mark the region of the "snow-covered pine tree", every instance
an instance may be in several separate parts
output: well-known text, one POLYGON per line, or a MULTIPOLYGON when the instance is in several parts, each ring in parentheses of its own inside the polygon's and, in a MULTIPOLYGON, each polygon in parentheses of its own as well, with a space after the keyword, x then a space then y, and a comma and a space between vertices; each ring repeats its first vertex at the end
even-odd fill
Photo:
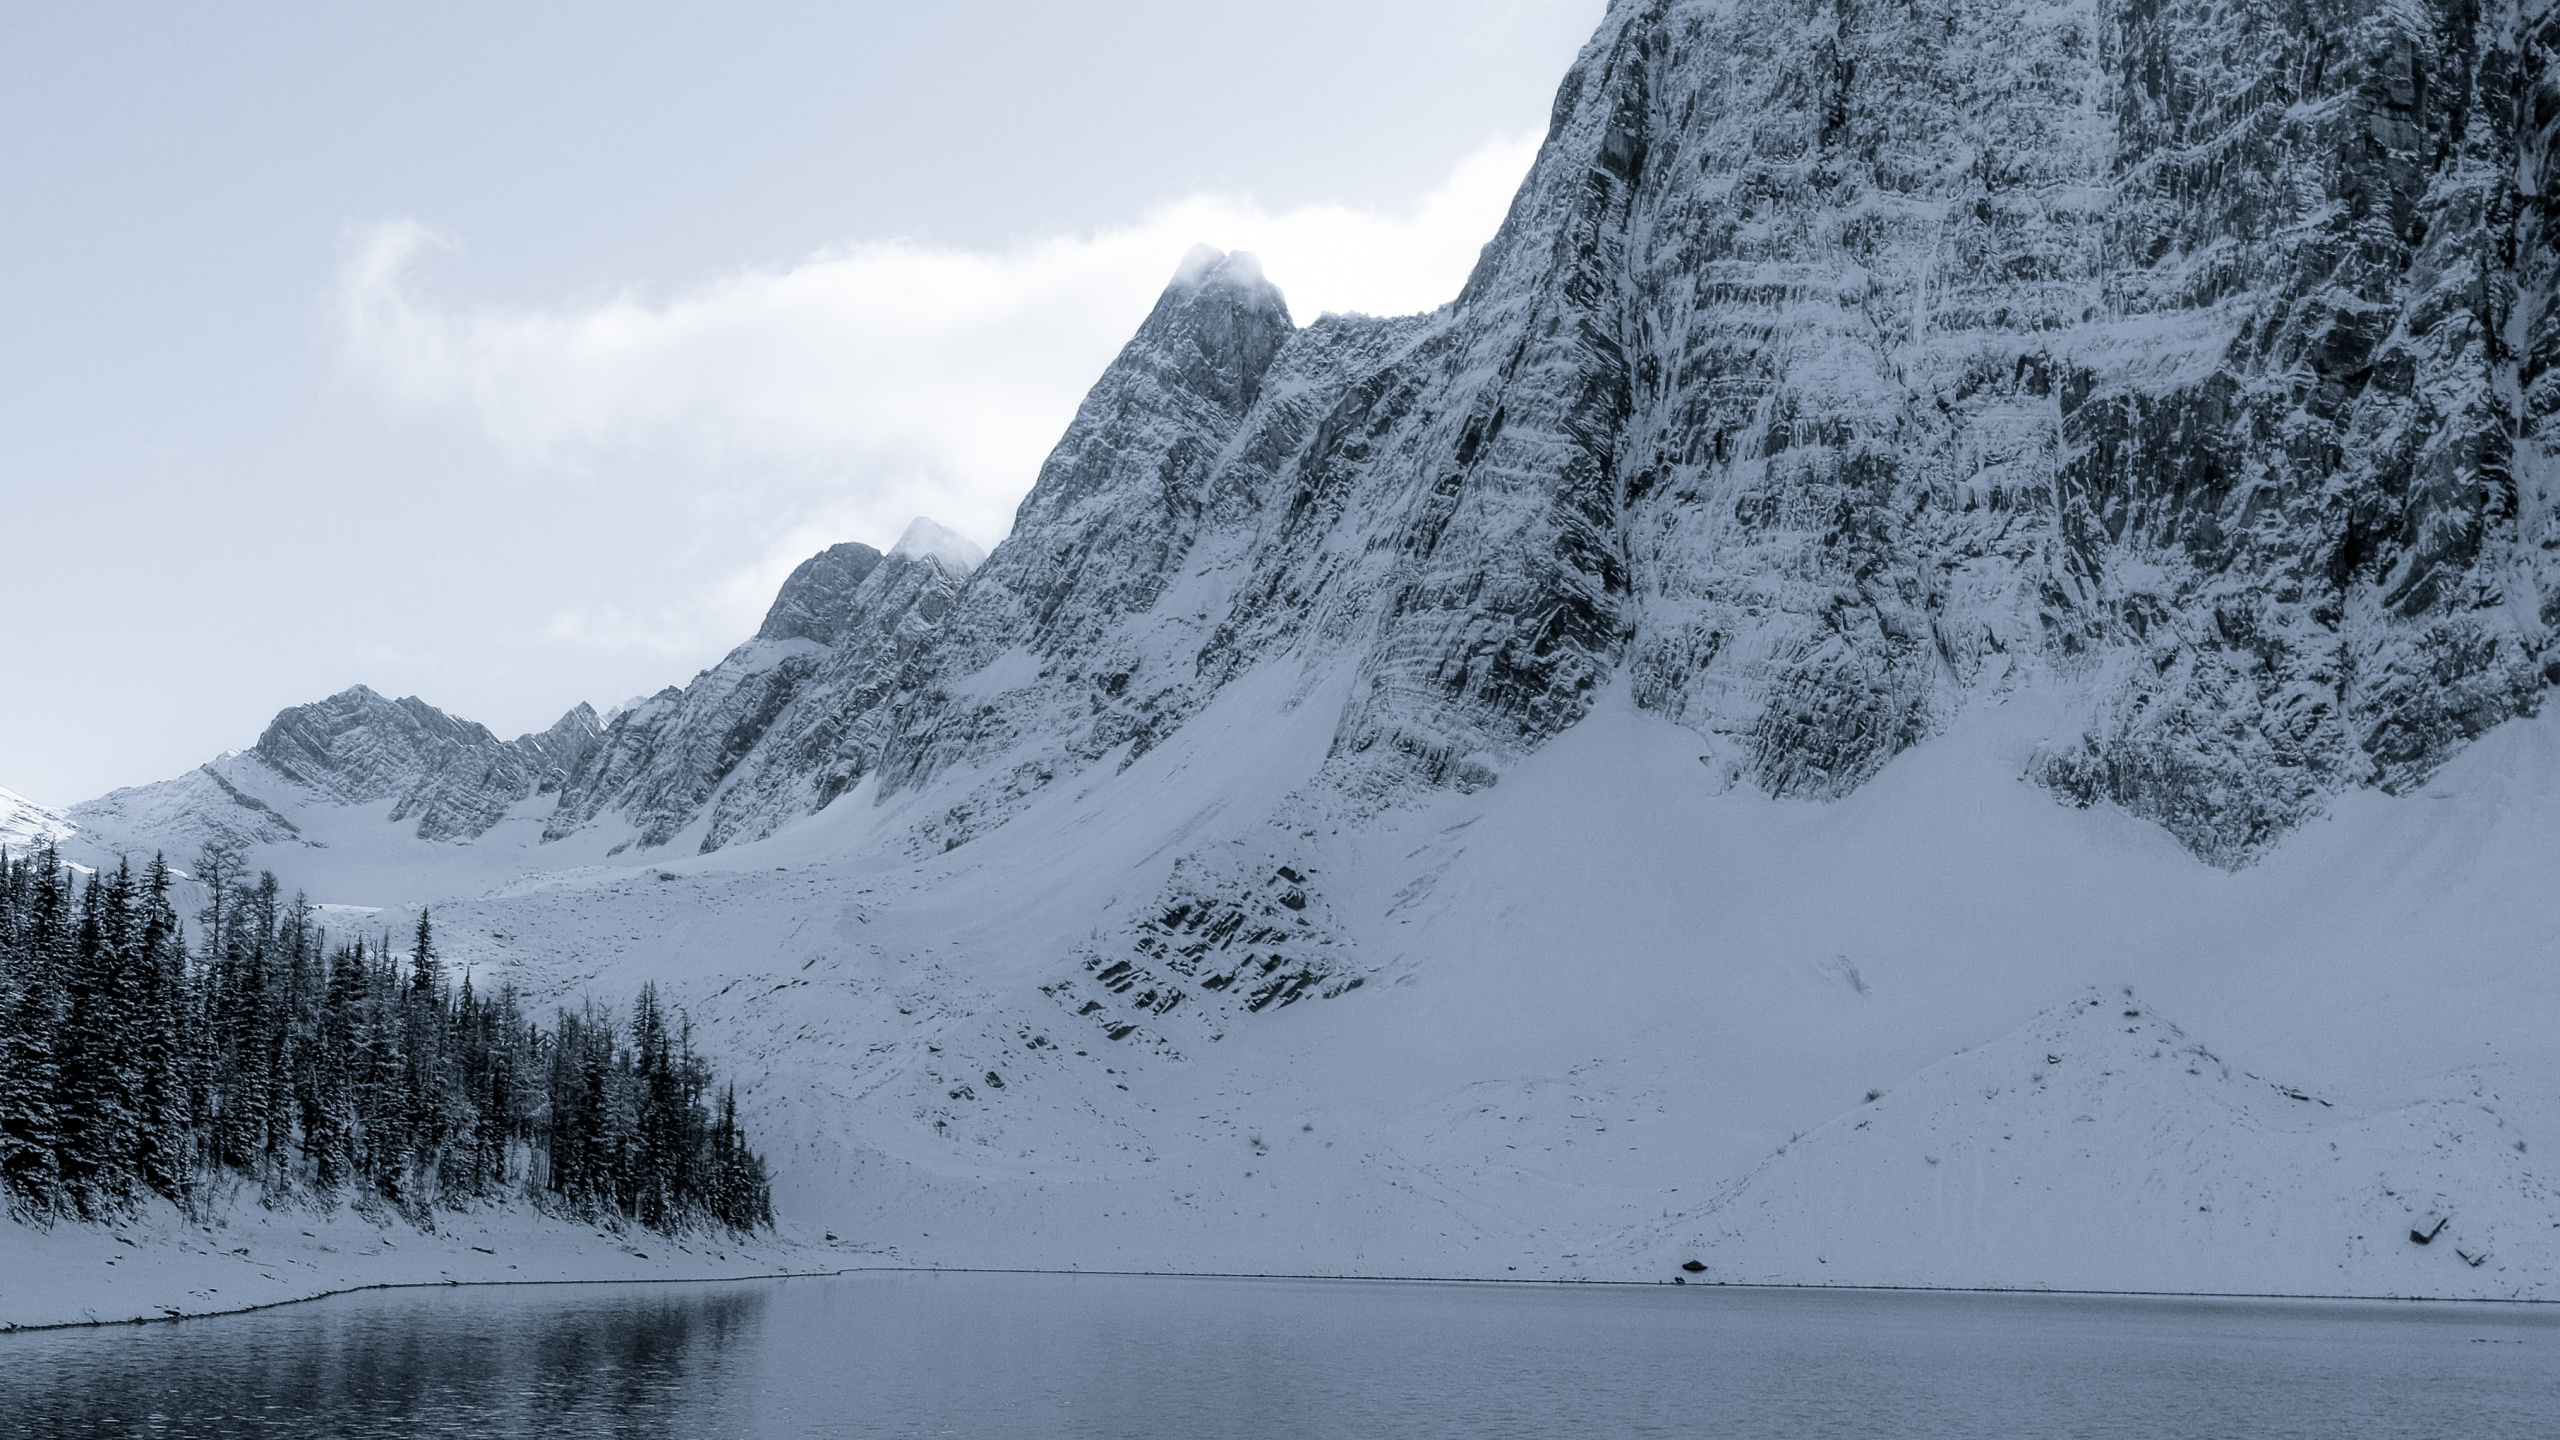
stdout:
POLYGON ((172 876, 164 858, 155 854, 140 893, 138 978, 141 984, 132 1047, 140 1072, 137 1097, 137 1169, 144 1184, 163 1195, 178 1200, 190 1193, 190 1096, 186 954, 179 920, 171 901, 172 876))
POLYGON ((690 1020, 644 985, 625 1028, 591 1001, 546 1031, 528 1022, 512 988, 484 997, 469 974, 448 988, 426 916, 406 958, 359 938, 332 951, 302 896, 287 904, 272 873, 247 883, 233 856, 211 856, 222 898, 204 913, 205 949, 190 957, 172 899, 173 874, 159 857, 139 878, 129 862, 78 885, 50 849, 36 858, 0 856, 0 1186, 15 1217, 103 1219, 130 1213, 148 1192, 195 1204, 217 1176, 256 1181, 273 1204, 303 1193, 326 1204, 350 1190, 382 1197, 426 1224, 435 1208, 524 1190, 570 1212, 675 1231, 711 1225, 747 1230, 771 1224, 768 1175, 739 1132, 733 1086, 711 1107, 712 1069, 693 1049, 690 1020))
POLYGON ((421 1203, 432 1199, 439 1185, 437 1170, 451 1117, 444 1086, 444 1033, 448 1024, 429 912, 421 908, 413 939, 408 982, 402 996, 405 1119, 412 1151, 409 1193, 421 1203))
POLYGON ((357 1155, 358 1124, 355 1071, 358 1056, 364 986, 361 941, 343 945, 326 959, 316 990, 312 1062, 303 1071, 299 1100, 304 1152, 315 1190, 332 1200, 358 1180, 357 1155))
POLYGON ((11 1213, 33 1218, 51 1217, 62 1205, 57 1114, 59 1077, 56 1047, 64 1012, 62 962, 69 949, 69 896, 58 856, 49 842, 36 855, 0 864, 0 1190, 11 1213))
POLYGON ((114 874, 93 873, 82 890, 78 931, 65 988, 69 1004, 59 1039, 57 1080, 58 1156, 65 1198, 82 1218, 99 1219, 130 1212, 138 1197, 140 1067, 127 1042, 140 1026, 142 971, 133 902, 134 881, 129 864, 120 864, 114 874))

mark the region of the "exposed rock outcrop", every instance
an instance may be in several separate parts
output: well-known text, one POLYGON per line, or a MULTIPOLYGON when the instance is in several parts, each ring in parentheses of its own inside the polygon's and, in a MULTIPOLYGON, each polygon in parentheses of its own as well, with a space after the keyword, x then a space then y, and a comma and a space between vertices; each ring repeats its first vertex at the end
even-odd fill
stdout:
POLYGON ((754 639, 777 642, 802 638, 824 646, 834 646, 854 613, 853 597, 881 562, 882 553, 867 544, 840 543, 800 564, 786 580, 754 639))
POLYGON ((156 846, 186 855, 202 844, 310 844, 295 821, 263 795, 270 790, 321 803, 363 808, 389 802, 384 817, 429 842, 467 842, 482 836, 514 807, 532 798, 560 793, 586 765, 600 738, 593 708, 578 704, 547 730, 502 742, 484 726, 454 717, 412 696, 394 702, 360 684, 316 703, 282 710, 249 751, 231 753, 174 780, 116 791, 72 808, 69 819, 109 847, 156 846))
POLYGON ((286 709, 275 718, 251 754, 288 780, 356 806, 391 799, 390 821, 414 821, 417 837, 428 840, 470 839, 483 833, 515 804, 532 796, 557 792, 579 772, 599 739, 592 707, 579 704, 546 731, 501 743, 485 726, 453 717, 413 696, 392 702, 360 684, 318 703, 286 709))
POLYGON ((902 667, 937 622, 981 555, 970 542, 921 517, 886 557, 864 545, 839 545, 803 564, 787 582, 759 634, 682 688, 671 687, 616 716, 546 827, 545 839, 560 839, 613 814, 624 819, 642 848, 665 846, 698 822, 705 822, 699 849, 715 849, 747 829, 760 836, 782 821, 823 807, 865 771, 878 745, 863 721, 898 692, 902 667))

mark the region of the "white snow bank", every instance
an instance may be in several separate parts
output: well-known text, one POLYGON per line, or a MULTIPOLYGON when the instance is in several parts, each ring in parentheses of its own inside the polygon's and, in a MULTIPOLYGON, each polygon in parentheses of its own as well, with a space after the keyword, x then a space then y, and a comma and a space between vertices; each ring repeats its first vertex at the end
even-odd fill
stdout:
POLYGON ((697 1280, 832 1272, 860 1262, 860 1251, 769 1237, 741 1243, 726 1235, 673 1238, 636 1230, 622 1236, 512 1206, 437 1217, 438 1231, 425 1234, 400 1221, 378 1225, 344 1207, 327 1214, 246 1206, 209 1225, 196 1224, 163 1201, 132 1222, 112 1226, 62 1222, 47 1229, 0 1218, 0 1330, 160 1319, 239 1311, 353 1289, 392 1285, 578 1281, 697 1280))

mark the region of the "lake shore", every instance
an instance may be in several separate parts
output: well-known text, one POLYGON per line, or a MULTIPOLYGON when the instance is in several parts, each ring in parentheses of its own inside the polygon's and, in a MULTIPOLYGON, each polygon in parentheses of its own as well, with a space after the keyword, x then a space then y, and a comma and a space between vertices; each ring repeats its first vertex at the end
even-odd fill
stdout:
MULTIPOLYGON (((1534 1288, 1667 1288, 1676 1283, 1659 1279, 1001 1267, 903 1263, 862 1245, 767 1236, 741 1244, 730 1237, 676 1241, 649 1232, 613 1233, 512 1208, 461 1214, 436 1234, 376 1226, 347 1211, 325 1216, 285 1212, 205 1227, 168 1213, 119 1227, 65 1223, 49 1230, 0 1221, 0 1333, 144 1324, 254 1312, 366 1291, 545 1285, 685 1284, 897 1274, 1243 1281, 1278 1281, 1534 1288)), ((2453 1295, 1746 1282, 1701 1279, 1679 1282, 1692 1288, 1756 1292, 1892 1293, 2145 1300, 2204 1300, 2554 1308, 2560 1300, 2453 1295)))
POLYGON ((865 1256, 860 1249, 785 1234, 740 1240, 730 1235, 665 1236, 639 1229, 618 1233, 513 1205, 437 1215, 435 1232, 420 1231, 397 1219, 382 1225, 344 1206, 328 1212, 244 1207, 207 1222, 192 1221, 166 1203, 120 1225, 60 1222, 48 1228, 0 1219, 0 1332, 159 1321, 249 1311, 358 1290, 409 1286, 721 1280, 837 1273, 865 1256))

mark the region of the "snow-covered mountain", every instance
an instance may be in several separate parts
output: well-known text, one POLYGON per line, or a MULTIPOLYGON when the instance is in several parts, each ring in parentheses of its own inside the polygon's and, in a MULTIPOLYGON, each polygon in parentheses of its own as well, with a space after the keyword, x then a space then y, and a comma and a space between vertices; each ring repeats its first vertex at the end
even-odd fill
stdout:
POLYGON ((543 835, 555 842, 612 815, 633 828, 629 842, 651 850, 700 832, 688 849, 713 850, 740 837, 759 838, 781 823, 824 807, 865 771, 877 749, 861 722, 910 684, 907 671, 984 555, 972 543, 928 519, 918 518, 885 557, 864 545, 839 545, 803 564, 784 586, 758 635, 683 689, 671 688, 615 718, 594 761, 576 777, 543 835))
POLYGON ((1801 1258, 1815 1192, 1829 1224, 1897 1235, 1944 1214, 1944 1168, 1868 1170, 1863 1093, 1882 1091, 1898 1146, 1963 1132, 1974 1237, 2077 1150, 2058 1093, 2086 1094, 2098 1152, 2026 1265, 1902 1247, 1906 1277, 2149 1288, 2117 1234, 2173 1235, 2256 1288, 2546 1293, 2560 1278, 2560 1228, 2527 1149, 2559 1143, 2550 871, 2560 788, 2544 694, 2560 673, 2549 154, 2560 113, 2560 7, 2045 0, 1886 8, 1753 0, 1618 0, 1563 85, 1540 159, 1460 296, 1427 316, 1294 318, 1251 256, 1195 251, 1089 397, 992 555, 922 522, 889 554, 840 545, 796 572, 758 635, 682 689, 515 741, 361 690, 285 715, 253 751, 71 812, 100 848, 233 834, 288 871, 321 865, 362 904, 445 897, 458 944, 549 994, 655 976, 752 1072, 766 1132, 790 1135, 779 1199, 938 1258, 1189 1266, 1652 1275, 1675 1243, 1804 1280, 1801 1258), (2330 1177, 2286 1109, 2219 1070, 1999 1080, 2095 987, 2134 985, 2229 1063, 2331 1098, 2363 1179, 2330 1177), (2495 1230, 2499 1267, 2377 1257, 2385 1210, 2416 1194, 2495 1230), (2114 1153, 2164 1126, 2207 1179, 2114 1153), (2148 1208, 2201 1184, 2231 1207, 2166 1230, 2148 1208), (2281 1214, 2349 1228, 2252 1250, 2281 1214), (2035 1095, 2024 1110, 1973 1108, 1982 1089, 2035 1095))
POLYGON ((67 818, 5 789, 0 789, 0 846, 13 854, 21 854, 50 840, 59 840, 68 836, 74 828, 67 818))
POLYGON ((508 741, 413 697, 390 701, 363 686, 281 712, 255 744, 169 781, 117 791, 73 808, 87 848, 100 854, 150 849, 190 856, 208 842, 244 846, 257 861, 294 874, 320 867, 341 883, 371 878, 402 899, 460 873, 499 876, 665 847, 682 833, 704 850, 824 806, 863 766, 861 749, 836 733, 862 698, 889 684, 983 555, 965 539, 921 517, 887 555, 862 544, 837 545, 804 563, 786 581, 758 633, 691 682, 617 708, 607 721, 581 703, 546 731, 508 741), (362 855, 353 869, 307 852, 351 849, 362 855), (447 853, 459 844, 477 849, 467 860, 447 853))

